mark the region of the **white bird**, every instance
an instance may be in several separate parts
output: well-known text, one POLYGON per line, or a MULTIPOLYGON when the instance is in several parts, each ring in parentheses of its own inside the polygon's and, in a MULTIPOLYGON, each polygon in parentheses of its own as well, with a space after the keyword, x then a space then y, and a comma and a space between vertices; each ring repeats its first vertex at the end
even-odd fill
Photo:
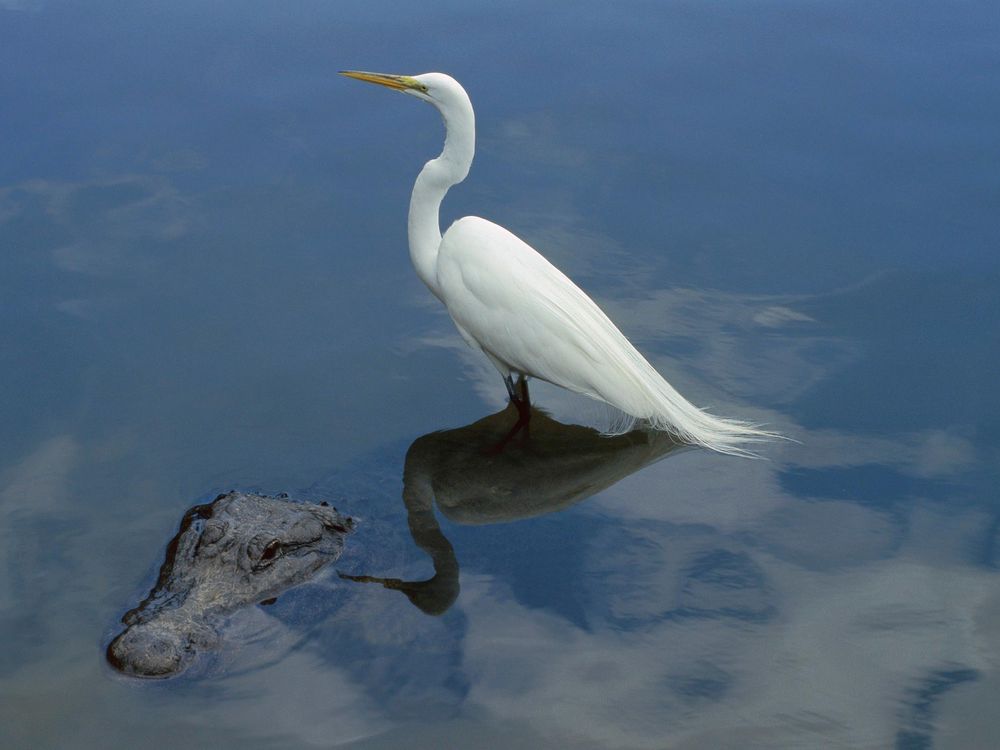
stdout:
POLYGON ((647 361, 590 297, 537 251, 503 227, 477 216, 467 216, 454 222, 441 237, 438 209, 448 189, 466 179, 475 152, 475 118, 470 99, 460 83, 441 72, 409 76, 342 70, 345 76, 395 89, 432 104, 441 113, 447 134, 441 155, 425 164, 415 182, 409 207, 408 232, 410 255, 418 276, 446 308, 466 343, 482 351, 499 371, 520 417, 511 435, 528 423, 530 412, 526 379, 530 376, 607 403, 655 429, 666 431, 683 441, 729 454, 750 455, 746 445, 778 436, 745 422, 717 417, 689 403, 647 361))

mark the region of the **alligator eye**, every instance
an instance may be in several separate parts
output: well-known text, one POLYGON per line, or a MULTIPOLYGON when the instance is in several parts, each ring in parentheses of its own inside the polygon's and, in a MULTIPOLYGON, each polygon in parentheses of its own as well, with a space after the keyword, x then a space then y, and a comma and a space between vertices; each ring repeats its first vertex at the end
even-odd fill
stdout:
POLYGON ((274 539, 268 543, 261 554, 260 562, 266 562, 274 560, 279 555, 282 545, 278 539, 274 539))

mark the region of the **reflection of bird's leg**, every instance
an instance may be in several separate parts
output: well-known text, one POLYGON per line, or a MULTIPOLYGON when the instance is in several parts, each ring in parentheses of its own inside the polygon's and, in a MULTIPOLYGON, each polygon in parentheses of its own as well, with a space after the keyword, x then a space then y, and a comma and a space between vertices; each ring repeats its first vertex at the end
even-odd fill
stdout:
POLYGON ((515 423, 508 433, 486 453, 499 454, 513 438, 523 431, 525 439, 529 434, 529 427, 531 412, 531 407, 526 375, 519 374, 516 384, 509 373, 503 378, 510 398, 510 403, 517 409, 518 417, 515 423))

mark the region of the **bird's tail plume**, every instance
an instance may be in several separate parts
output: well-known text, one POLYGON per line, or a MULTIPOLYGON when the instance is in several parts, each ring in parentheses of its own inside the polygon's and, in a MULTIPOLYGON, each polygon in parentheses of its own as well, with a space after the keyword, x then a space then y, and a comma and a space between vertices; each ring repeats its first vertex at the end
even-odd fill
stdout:
POLYGON ((632 382, 632 388, 627 389, 629 396, 623 403, 601 396, 615 406, 647 423, 654 429, 668 432, 684 442, 702 446, 721 453, 746 457, 760 457, 751 449, 756 445, 785 437, 749 422, 718 417, 690 403, 656 371, 654 367, 632 346, 619 348, 619 372, 632 382))

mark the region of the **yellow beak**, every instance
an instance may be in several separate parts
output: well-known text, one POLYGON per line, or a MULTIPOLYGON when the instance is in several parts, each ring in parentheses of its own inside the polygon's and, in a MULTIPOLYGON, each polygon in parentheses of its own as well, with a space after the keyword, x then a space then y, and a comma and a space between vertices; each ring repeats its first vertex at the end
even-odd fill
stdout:
POLYGON ((382 85, 396 90, 403 91, 410 90, 425 91, 426 87, 415 79, 409 76, 394 75, 359 71, 340 71, 341 75, 363 81, 382 85))

